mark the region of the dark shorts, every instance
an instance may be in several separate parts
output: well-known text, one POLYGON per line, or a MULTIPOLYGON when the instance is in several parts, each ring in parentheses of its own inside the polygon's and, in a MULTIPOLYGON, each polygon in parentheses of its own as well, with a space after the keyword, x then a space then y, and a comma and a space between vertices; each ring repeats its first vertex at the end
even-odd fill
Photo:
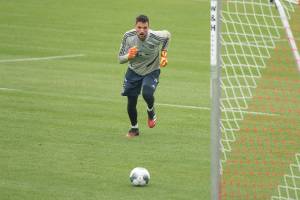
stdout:
POLYGON ((121 94, 123 96, 137 96, 141 93, 142 87, 144 92, 145 89, 146 90, 154 93, 155 90, 159 82, 160 69, 154 71, 148 74, 143 76, 136 73, 132 70, 128 68, 127 72, 126 73, 123 85, 123 90, 121 94))

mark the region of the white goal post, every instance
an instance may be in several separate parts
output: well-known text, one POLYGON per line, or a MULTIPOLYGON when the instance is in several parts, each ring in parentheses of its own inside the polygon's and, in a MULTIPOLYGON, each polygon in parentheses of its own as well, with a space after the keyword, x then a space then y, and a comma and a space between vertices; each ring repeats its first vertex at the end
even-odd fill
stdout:
MULTIPOLYGON (((287 16, 283 6, 280 0, 274 0, 274 4, 275 3, 277 8, 280 15, 280 18, 282 22, 284 28, 289 42, 291 47, 291 52, 292 50, 295 59, 298 70, 300 73, 300 55, 296 44, 295 39, 291 30, 291 28, 289 22, 288 16, 287 16)), ((292 3, 297 4, 299 3, 298 0, 287 0, 287 1, 292 3)))

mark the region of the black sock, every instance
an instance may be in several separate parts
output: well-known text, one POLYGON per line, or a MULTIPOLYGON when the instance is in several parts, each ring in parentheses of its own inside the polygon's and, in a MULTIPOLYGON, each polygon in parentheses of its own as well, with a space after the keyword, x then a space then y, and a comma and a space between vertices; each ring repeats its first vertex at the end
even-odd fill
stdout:
POLYGON ((128 98, 127 110, 132 127, 133 126, 137 125, 137 111, 136 107, 138 98, 138 96, 130 96, 126 97, 128 98))

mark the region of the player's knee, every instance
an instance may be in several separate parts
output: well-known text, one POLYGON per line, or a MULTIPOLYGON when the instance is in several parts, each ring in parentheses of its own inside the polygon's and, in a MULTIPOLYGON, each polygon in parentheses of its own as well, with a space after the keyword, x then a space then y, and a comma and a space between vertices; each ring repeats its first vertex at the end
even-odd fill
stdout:
POLYGON ((155 91, 153 87, 146 85, 144 85, 143 88, 142 94, 144 98, 147 97, 145 98, 149 97, 152 97, 154 93, 154 91, 155 91))

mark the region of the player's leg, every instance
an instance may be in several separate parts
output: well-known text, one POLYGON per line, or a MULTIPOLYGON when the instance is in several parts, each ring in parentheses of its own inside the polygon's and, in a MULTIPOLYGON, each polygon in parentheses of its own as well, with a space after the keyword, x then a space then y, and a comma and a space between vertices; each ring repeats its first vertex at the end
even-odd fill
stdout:
POLYGON ((127 137, 131 137, 138 136, 139 134, 138 124, 137 117, 137 111, 136 107, 137 105, 138 95, 140 94, 142 82, 142 76, 139 75, 132 71, 133 70, 128 69, 125 76, 122 95, 127 97, 128 102, 127 103, 127 110, 131 125, 131 127, 129 131, 128 132, 127 137))
POLYGON ((154 106, 155 97, 154 99, 154 93, 159 82, 159 80, 160 70, 156 70, 145 76, 144 80, 143 78, 142 89, 142 94, 144 99, 147 104, 148 123, 149 128, 153 128, 156 124, 157 117, 156 116, 154 106))
POLYGON ((138 96, 127 96, 128 101, 127 106, 127 110, 129 118, 131 123, 131 127, 129 131, 127 136, 135 136, 139 135, 139 132, 137 120, 137 110, 136 108, 137 104, 138 96))

